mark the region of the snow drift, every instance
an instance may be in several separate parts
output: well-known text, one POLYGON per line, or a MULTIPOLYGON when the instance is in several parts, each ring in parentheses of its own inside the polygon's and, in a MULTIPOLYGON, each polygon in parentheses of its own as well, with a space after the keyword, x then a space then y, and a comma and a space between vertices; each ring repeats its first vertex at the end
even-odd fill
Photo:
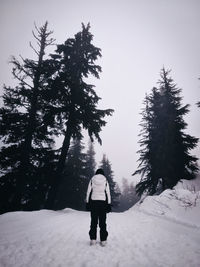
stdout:
POLYGON ((159 195, 146 197, 145 199, 137 203, 133 208, 146 213, 153 215, 164 217, 165 219, 169 219, 189 226, 200 227, 200 178, 190 181, 186 180, 182 180, 175 186, 173 190, 166 190, 159 195))

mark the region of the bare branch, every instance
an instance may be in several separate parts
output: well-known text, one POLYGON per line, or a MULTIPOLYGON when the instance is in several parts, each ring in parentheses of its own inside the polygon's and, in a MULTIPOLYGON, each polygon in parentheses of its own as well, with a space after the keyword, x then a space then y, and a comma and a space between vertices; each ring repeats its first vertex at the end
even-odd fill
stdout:
MULTIPOLYGON (((33 77, 30 73, 26 71, 24 67, 22 65, 21 66, 19 62, 18 65, 19 63, 18 67, 20 70, 20 72, 24 72, 26 75, 27 76, 31 78, 33 78, 33 77)), ((28 67, 27 60, 25 60, 20 54, 20 57, 23 61, 26 65, 27 64, 28 67)), ((33 67, 32 65, 31 68, 33 67)))
POLYGON ((39 54, 36 49, 35 49, 31 43, 30 41, 29 43, 30 47, 33 49, 35 53, 39 56, 39 54))
POLYGON ((41 33, 41 32, 38 28, 35 22, 34 21, 34 26, 36 30, 38 33, 39 36, 41 33))
POLYGON ((52 38, 48 40, 47 39, 46 44, 47 46, 54 45, 54 41, 55 43, 56 39, 52 38))
POLYGON ((41 45, 41 42, 37 42, 37 44, 39 47, 40 49, 41 45))
POLYGON ((15 69, 12 71, 13 76, 21 82, 26 85, 30 88, 32 89, 33 87, 26 82, 25 83, 24 78, 17 75, 15 69))
POLYGON ((33 30, 32 33, 35 39, 39 42, 40 42, 40 40, 36 35, 33 30))

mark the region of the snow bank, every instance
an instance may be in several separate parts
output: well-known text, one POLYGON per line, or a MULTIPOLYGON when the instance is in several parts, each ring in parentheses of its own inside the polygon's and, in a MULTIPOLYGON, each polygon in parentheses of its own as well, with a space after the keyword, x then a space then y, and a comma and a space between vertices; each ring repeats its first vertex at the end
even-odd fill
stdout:
POLYGON ((161 216, 167 219, 169 219, 186 225, 200 228, 200 179, 190 181, 182 180, 175 186, 173 190, 166 190, 159 195, 153 196, 149 196, 135 206, 133 209, 138 209, 138 210, 152 215, 161 216))
POLYGON ((200 175, 198 175, 196 179, 192 180, 183 180, 179 181, 177 185, 174 187, 177 189, 184 189, 194 192, 200 191, 200 175))

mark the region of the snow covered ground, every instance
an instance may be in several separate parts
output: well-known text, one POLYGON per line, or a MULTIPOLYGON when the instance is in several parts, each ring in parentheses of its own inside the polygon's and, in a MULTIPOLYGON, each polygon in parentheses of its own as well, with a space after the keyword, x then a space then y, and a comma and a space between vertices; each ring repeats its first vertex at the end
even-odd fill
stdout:
POLYGON ((182 224, 192 227, 200 228, 200 192, 192 192, 188 190, 184 189, 179 189, 175 188, 174 190, 166 190, 161 194, 157 196, 150 196, 146 197, 142 203, 137 203, 134 207, 134 209, 138 208, 137 209, 147 214, 156 216, 160 216, 166 219, 182 224))
POLYGON ((52 211, 44 210, 32 212, 15 212, 4 214, 0 216, 0 267, 7 267, 87 267, 132 267, 136 266, 153 267, 161 266, 188 267, 200 267, 200 200, 194 196, 199 192, 193 192, 186 190, 181 187, 174 190, 168 190, 159 196, 148 197, 140 204, 123 213, 112 213, 108 214, 107 222, 109 234, 107 246, 102 248, 99 244, 93 246, 89 246, 89 238, 88 234, 90 222, 90 216, 88 212, 81 212, 68 209, 60 211, 52 211), (187 204, 187 201, 192 202, 192 205, 187 204))

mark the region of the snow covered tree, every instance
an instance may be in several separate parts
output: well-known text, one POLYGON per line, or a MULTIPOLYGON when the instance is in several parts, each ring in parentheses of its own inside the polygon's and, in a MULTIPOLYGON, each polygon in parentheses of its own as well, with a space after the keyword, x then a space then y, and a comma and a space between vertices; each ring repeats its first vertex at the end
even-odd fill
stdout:
POLYGON ((181 89, 177 88, 172 79, 169 75, 170 71, 166 71, 163 67, 160 74, 161 78, 158 83, 160 88, 153 88, 152 92, 145 100, 145 108, 142 113, 143 116, 141 125, 142 127, 140 145, 143 149, 139 150, 140 156, 139 160, 140 162, 138 169, 133 175, 138 174, 142 175, 141 181, 137 184, 136 189, 139 195, 146 191, 149 194, 154 194, 157 190, 158 184, 162 181, 162 190, 173 187, 181 179, 193 179, 195 176, 198 169, 196 162, 197 158, 189 153, 197 144, 199 138, 196 138, 184 133, 184 131, 187 125, 183 118, 183 116, 189 112, 189 105, 182 106, 181 102, 182 98, 180 96, 181 89))
POLYGON ((119 198, 120 192, 119 194, 117 184, 114 180, 114 176, 110 161, 108 159, 105 154, 104 154, 101 162, 99 168, 103 169, 106 177, 108 181, 110 188, 111 198, 113 207, 116 209, 119 203, 119 198))
POLYGON ((86 155, 83 151, 84 147, 80 139, 74 139, 70 147, 64 171, 62 175, 62 180, 59 187, 57 194, 55 206, 56 209, 62 209, 68 207, 75 209, 81 210, 85 210, 85 199, 88 182, 89 179, 86 176, 86 155))
POLYGON ((4 93, 3 97, 4 105, 0 110, 0 121, 1 125, 0 134, 1 140, 4 145, 0 152, 0 166, 2 174, 0 181, 1 210, 17 209, 21 209, 24 204, 27 204, 28 199, 27 192, 33 190, 37 190, 39 181, 33 182, 36 179, 38 167, 40 167, 40 173, 46 161, 47 172, 51 168, 54 158, 52 151, 52 146, 54 142, 52 138, 52 132, 49 127, 49 122, 45 119, 47 114, 44 106, 43 97, 45 94, 48 78, 54 73, 54 68, 51 68, 48 60, 44 58, 46 48, 53 43, 53 39, 49 37, 53 32, 47 30, 48 22, 38 29, 35 25, 36 34, 34 31, 33 33, 39 48, 35 48, 31 45, 37 56, 36 60, 20 58, 22 62, 13 57, 11 62, 14 66, 12 72, 14 78, 18 81, 18 85, 14 87, 10 87, 4 86, 4 93))
POLYGON ((52 207, 54 200, 57 188, 60 182, 62 172, 63 172, 71 138, 82 138, 81 129, 83 128, 87 130, 92 141, 95 137, 101 144, 101 139, 99 135, 102 128, 106 123, 104 116, 112 114, 113 110, 109 109, 103 110, 98 109, 97 106, 100 99, 97 95, 94 89, 94 85, 86 83, 86 79, 90 74, 98 78, 101 70, 100 66, 95 64, 95 62, 101 55, 101 50, 92 44, 93 36, 90 32, 90 24, 86 26, 82 23, 82 30, 76 34, 74 38, 67 39, 64 44, 58 45, 57 48, 56 53, 52 55, 52 59, 55 65, 59 64, 60 68, 56 78, 51 80, 52 94, 58 97, 55 103, 55 110, 54 108, 55 117, 58 113, 59 119, 64 127, 63 131, 64 139, 61 149, 54 182, 49 193, 49 207, 52 207))

